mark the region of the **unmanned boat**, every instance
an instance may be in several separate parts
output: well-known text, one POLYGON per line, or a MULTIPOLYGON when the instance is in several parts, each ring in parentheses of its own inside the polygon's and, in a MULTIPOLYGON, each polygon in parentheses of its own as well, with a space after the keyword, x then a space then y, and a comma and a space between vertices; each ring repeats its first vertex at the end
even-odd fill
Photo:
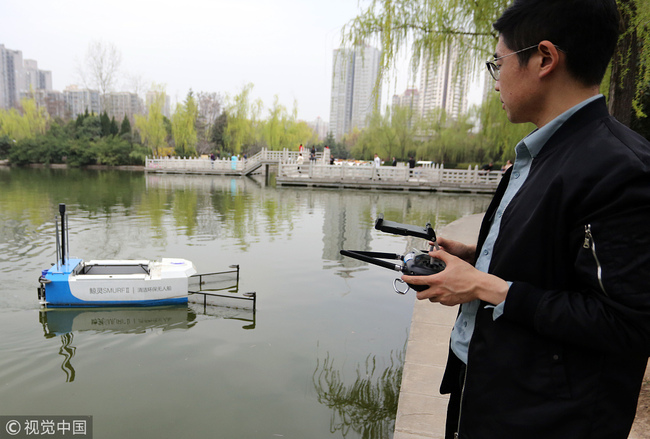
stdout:
POLYGON ((81 259, 68 257, 67 234, 67 218, 64 204, 59 204, 59 210, 61 217, 61 233, 60 240, 57 226, 57 262, 48 269, 43 270, 39 279, 38 297, 42 306, 51 307, 114 306, 157 306, 184 303, 188 302, 189 278, 197 272, 192 262, 184 259, 164 258, 160 261, 138 260, 91 260, 86 262, 81 259))

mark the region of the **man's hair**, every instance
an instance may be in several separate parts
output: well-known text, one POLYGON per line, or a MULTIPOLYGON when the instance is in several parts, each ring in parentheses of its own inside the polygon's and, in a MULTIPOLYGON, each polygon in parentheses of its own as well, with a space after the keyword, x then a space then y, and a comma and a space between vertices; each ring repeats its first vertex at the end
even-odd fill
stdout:
MULTIPOLYGON (((548 40, 565 52, 567 61, 567 70, 574 78, 586 85, 598 85, 602 80, 617 43, 620 29, 620 20, 615 0, 514 0, 514 2, 493 25, 494 29, 499 32, 508 48, 514 51, 520 50, 537 44, 544 40, 548 40)), ((520 64, 526 64, 534 52, 530 49, 517 54, 520 64)))

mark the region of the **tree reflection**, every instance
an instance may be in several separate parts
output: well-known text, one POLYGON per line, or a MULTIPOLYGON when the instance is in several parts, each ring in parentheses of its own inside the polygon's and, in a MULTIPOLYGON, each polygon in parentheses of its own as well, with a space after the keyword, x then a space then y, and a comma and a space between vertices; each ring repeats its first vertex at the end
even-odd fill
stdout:
POLYGON ((391 352, 390 365, 382 371, 378 370, 375 356, 368 355, 365 362, 365 368, 361 365, 357 365, 356 380, 351 384, 345 384, 341 371, 335 368, 334 361, 328 354, 322 361, 318 359, 317 366, 313 376, 313 382, 318 395, 318 401, 332 409, 330 424, 331 434, 340 431, 344 438, 353 430, 363 439, 380 439, 392 437, 397 410, 406 347, 397 353, 391 352))

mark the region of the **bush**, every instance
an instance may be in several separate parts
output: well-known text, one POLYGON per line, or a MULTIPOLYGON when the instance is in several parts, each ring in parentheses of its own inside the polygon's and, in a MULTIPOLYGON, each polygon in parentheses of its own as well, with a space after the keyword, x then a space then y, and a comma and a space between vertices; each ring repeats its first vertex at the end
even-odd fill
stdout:
POLYGON ((97 155, 94 143, 83 140, 76 140, 71 142, 67 159, 68 164, 73 167, 79 167, 91 165, 97 163, 97 155))
POLYGON ((7 159, 9 156, 10 151, 14 143, 9 137, 5 135, 6 136, 0 136, 0 159, 7 159))
POLYGON ((144 164, 144 159, 149 149, 141 145, 133 144, 122 138, 117 136, 110 136, 101 139, 94 144, 94 148, 97 158, 97 163, 110 166, 127 165, 140 165, 144 164))
POLYGON ((43 139, 39 137, 37 138, 30 138, 17 141, 9 151, 9 162, 15 165, 22 166, 32 163, 40 163, 45 149, 43 139))

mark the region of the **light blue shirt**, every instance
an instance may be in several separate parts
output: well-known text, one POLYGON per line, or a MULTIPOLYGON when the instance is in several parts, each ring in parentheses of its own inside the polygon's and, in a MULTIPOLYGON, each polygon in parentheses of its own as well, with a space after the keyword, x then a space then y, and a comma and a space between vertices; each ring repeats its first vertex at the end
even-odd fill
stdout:
MULTIPOLYGON (((475 265, 477 269, 487 273, 490 265, 495 244, 499 235, 501 219, 510 202, 522 187, 528 177, 533 161, 553 134, 576 112, 589 103, 603 96, 597 95, 582 102, 563 113, 541 128, 534 131, 517 144, 515 149, 516 155, 509 181, 508 186, 492 219, 488 235, 482 247, 475 265)), ((461 305, 461 311, 452 330, 450 346, 456 356, 467 365, 469 344, 474 331, 476 316, 481 303, 478 299, 461 305)), ((487 308, 493 308, 493 319, 496 319, 502 315, 505 305, 505 301, 497 305, 483 305, 487 308)))

